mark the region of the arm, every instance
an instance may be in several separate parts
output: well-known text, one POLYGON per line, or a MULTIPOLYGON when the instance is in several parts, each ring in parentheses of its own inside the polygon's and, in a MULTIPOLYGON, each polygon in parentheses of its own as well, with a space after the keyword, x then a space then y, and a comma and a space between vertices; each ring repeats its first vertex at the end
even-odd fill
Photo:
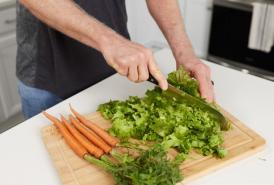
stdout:
POLYGON ((96 49, 102 53, 108 64, 114 68, 120 74, 128 77, 131 81, 138 82, 144 81, 148 78, 149 72, 158 80, 160 85, 164 89, 168 88, 166 80, 157 67, 151 51, 138 44, 131 42, 115 32, 111 29, 103 24, 101 22, 90 16, 75 3, 71 0, 20 0, 20 2, 32 12, 39 19, 55 29, 91 47, 96 49))
POLYGON ((199 81, 199 86, 202 97, 207 99, 209 102, 213 101, 214 97, 213 85, 211 83, 210 70, 208 66, 203 63, 196 57, 190 42, 186 34, 183 23, 183 20, 181 16, 179 6, 177 0, 147 0, 147 4, 150 12, 153 17, 164 34, 172 50, 174 56, 176 60, 177 66, 182 65, 199 81))

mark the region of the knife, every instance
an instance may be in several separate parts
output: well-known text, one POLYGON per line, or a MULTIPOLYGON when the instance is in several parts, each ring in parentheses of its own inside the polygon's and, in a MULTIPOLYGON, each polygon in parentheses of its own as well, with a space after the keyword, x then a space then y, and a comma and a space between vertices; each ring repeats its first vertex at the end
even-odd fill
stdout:
MULTIPOLYGON (((164 91, 163 96, 173 99, 175 98, 177 102, 185 103, 193 107, 195 107, 199 108, 204 111, 208 112, 209 116, 220 124, 222 130, 228 130, 230 127, 230 125, 224 115, 217 110, 206 103, 200 99, 191 95, 186 92, 179 89, 168 83, 168 87, 167 91, 164 91)), ((158 82, 150 73, 148 80, 146 81, 148 81, 158 86, 159 86, 158 82)))

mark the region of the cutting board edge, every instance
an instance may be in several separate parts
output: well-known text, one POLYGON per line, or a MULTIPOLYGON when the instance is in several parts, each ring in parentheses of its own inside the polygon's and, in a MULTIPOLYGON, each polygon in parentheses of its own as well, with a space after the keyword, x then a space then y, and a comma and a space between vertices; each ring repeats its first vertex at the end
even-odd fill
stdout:
POLYGON ((187 184, 196 180, 202 177, 207 175, 212 174, 217 171, 226 167, 228 167, 232 165, 238 161, 245 159, 249 160, 248 159, 255 156, 257 154, 262 151, 266 148, 266 141, 262 138, 259 139, 255 139, 256 143, 252 142, 249 142, 253 144, 251 145, 256 145, 257 143, 257 146, 252 147, 252 150, 247 150, 249 151, 244 152, 240 155, 234 156, 228 159, 221 159, 220 163, 218 165, 208 166, 201 171, 191 175, 187 177, 180 183, 187 184))

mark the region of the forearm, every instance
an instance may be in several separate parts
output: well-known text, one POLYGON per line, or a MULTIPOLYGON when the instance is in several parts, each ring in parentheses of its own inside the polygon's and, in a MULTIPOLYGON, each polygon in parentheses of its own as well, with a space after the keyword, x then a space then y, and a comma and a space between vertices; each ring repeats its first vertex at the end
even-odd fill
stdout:
POLYGON ((136 43, 134 43, 123 37, 94 18, 90 16, 84 11, 72 0, 19 0, 26 7, 37 17, 43 22, 44 22, 53 28, 101 52, 107 63, 123 76, 127 76, 129 80, 136 82, 141 82, 147 80, 150 72, 158 81, 162 89, 167 89, 167 82, 165 78, 158 69, 157 65, 155 64, 152 52, 148 49, 136 43))
POLYGON ((166 38, 170 46, 177 61, 189 61, 188 58, 190 58, 195 57, 194 50, 193 52, 192 46, 185 31, 183 21, 177 0, 147 0, 147 3, 150 13, 153 17, 162 31, 166 38))
POLYGON ((94 48, 100 51, 102 49, 102 45, 111 37, 121 37, 109 28, 94 18, 90 16, 75 3, 71 0, 38 0, 20 0, 21 3, 26 7, 37 17, 43 22, 47 24, 53 28, 79 41, 84 44, 94 48))
POLYGON ((152 16, 153 16, 155 20, 164 34, 167 39, 172 50, 177 63, 177 67, 182 64, 190 73, 194 77, 199 81, 199 87, 201 96, 211 103, 214 99, 214 93, 213 86, 211 80, 210 68, 199 60, 195 55, 193 49, 185 31, 182 18, 180 12, 179 6, 177 0, 147 0, 148 7, 152 16))

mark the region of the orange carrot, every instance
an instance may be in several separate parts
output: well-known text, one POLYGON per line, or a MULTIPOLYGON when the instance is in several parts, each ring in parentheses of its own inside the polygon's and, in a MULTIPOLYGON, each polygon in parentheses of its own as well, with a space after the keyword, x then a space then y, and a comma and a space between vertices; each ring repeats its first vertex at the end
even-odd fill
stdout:
POLYGON ((92 130, 98 135, 107 143, 112 146, 116 146, 116 145, 118 142, 119 141, 115 138, 109 135, 106 131, 95 124, 88 120, 82 115, 79 113, 74 109, 73 109, 71 105, 70 104, 70 109, 72 113, 76 116, 78 120, 84 124, 86 126, 92 130))
POLYGON ((98 147, 102 149, 104 152, 109 153, 112 149, 108 144, 103 141, 100 137, 95 134, 97 133, 95 133, 84 125, 71 115, 69 115, 69 118, 71 122, 78 131, 79 131, 85 136, 94 144, 98 147))
POLYGON ((60 120, 54 117, 46 112, 43 112, 44 116, 46 117, 57 127, 61 134, 64 138, 66 142, 71 148, 79 157, 84 158, 87 153, 88 155, 88 151, 75 139, 67 129, 60 121, 60 120))
POLYGON ((68 122, 61 114, 62 123, 63 122, 67 128, 76 139, 89 151, 89 153, 93 154, 95 157, 99 158, 105 153, 102 150, 95 146, 85 137, 75 128, 70 124, 68 122))

